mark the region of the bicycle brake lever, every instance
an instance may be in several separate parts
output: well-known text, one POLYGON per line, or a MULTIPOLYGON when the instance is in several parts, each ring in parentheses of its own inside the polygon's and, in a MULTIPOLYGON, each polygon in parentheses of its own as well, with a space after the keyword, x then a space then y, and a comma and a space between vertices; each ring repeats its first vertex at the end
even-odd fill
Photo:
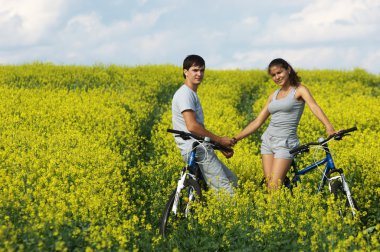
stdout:
POLYGON ((342 140, 343 137, 351 134, 345 133, 340 134, 338 133, 335 137, 334 135, 334 140, 339 140, 337 141, 342 140))
POLYGON ((343 136, 334 136, 334 140, 339 140, 337 141, 342 140, 343 136))

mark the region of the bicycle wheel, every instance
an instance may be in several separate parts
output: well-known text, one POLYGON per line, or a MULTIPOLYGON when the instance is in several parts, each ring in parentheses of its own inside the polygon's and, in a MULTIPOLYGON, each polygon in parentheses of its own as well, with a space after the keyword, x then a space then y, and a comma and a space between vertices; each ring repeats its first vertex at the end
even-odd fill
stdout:
POLYGON ((352 215, 353 216, 355 216, 358 209, 356 202, 351 195, 350 200, 344 191, 342 182, 339 180, 334 180, 331 184, 331 193, 335 195, 334 196, 335 200, 339 207, 339 214, 341 217, 345 217, 348 213, 352 215))
POLYGON ((172 210, 173 206, 176 196, 176 189, 174 189, 169 198, 168 202, 167 202, 162 214, 160 226, 160 233, 164 238, 169 233, 175 228, 176 221, 182 218, 186 218, 189 216, 191 208, 191 203, 196 200, 200 200, 202 196, 201 189, 199 185, 195 180, 191 178, 187 178, 184 182, 184 188, 179 192, 178 198, 177 213, 175 214, 172 210))
POLYGON ((294 186, 292 182, 287 175, 284 179, 283 184, 284 186, 292 191, 293 187, 294 186))
POLYGON ((196 200, 201 200, 202 196, 202 193, 201 188, 198 182, 191 178, 185 180, 185 187, 186 195, 181 202, 180 207, 180 211, 182 215, 183 213, 185 218, 189 217, 192 202, 196 200), (187 186, 187 191, 186 189, 187 186))

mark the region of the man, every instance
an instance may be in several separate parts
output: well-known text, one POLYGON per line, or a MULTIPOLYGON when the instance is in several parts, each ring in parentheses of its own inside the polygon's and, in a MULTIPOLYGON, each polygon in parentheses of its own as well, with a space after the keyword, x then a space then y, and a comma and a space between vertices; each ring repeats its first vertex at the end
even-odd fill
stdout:
MULTIPOLYGON (((197 55, 188 55, 183 62, 183 75, 185 79, 185 83, 177 90, 173 97, 172 106, 172 121, 174 129, 191 133, 199 136, 206 137, 225 146, 232 146, 233 140, 227 137, 220 137, 207 130, 204 126, 204 117, 202 107, 197 94, 197 90, 203 79, 205 68, 205 62, 203 58, 197 55)), ((231 171, 220 161, 211 147, 206 149, 199 145, 196 154, 196 160, 209 187, 219 190, 223 188, 233 195, 233 189, 231 185, 237 187, 237 176, 231 171)), ((175 140, 185 161, 192 147, 193 140, 185 140, 177 137, 175 140)), ((230 158, 233 154, 232 150, 231 152, 222 152, 226 158, 230 158)))

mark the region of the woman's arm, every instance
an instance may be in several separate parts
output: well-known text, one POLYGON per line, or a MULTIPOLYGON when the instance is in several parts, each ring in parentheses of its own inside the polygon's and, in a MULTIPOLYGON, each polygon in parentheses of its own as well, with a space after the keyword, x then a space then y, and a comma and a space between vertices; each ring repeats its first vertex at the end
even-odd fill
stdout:
POLYGON ((234 138, 236 142, 250 135, 256 131, 257 129, 261 127, 261 126, 266 120, 269 116, 270 114, 268 110, 268 108, 269 104, 272 99, 273 94, 269 96, 263 109, 259 114, 257 118, 248 124, 241 132, 237 134, 234 138))
POLYGON ((309 107, 312 112, 322 123, 325 127, 326 132, 329 136, 335 133, 335 131, 332 125, 329 121, 327 117, 317 103, 313 97, 311 93, 304 85, 300 85, 297 89, 297 93, 296 98, 302 98, 306 103, 309 107))

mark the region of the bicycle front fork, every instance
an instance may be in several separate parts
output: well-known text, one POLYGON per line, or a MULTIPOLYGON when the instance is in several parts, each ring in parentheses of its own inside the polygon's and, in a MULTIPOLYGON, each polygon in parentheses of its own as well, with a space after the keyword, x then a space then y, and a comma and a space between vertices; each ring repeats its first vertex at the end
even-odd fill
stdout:
MULTIPOLYGON (((195 180, 196 179, 195 176, 187 171, 188 170, 187 167, 184 167, 180 178, 177 183, 177 186, 174 200, 172 208, 172 211, 176 216, 178 208, 178 204, 180 199, 181 190, 185 187, 185 180, 186 180, 188 176, 195 180)), ((193 200, 193 196, 192 194, 190 200, 193 200)))
POLYGON ((178 181, 176 190, 175 197, 172 208, 172 210, 176 216, 177 213, 177 209, 179 200, 180 193, 181 191, 184 187, 184 183, 187 176, 187 173, 185 172, 184 171, 181 175, 180 179, 178 181))
POLYGON ((352 214, 355 218, 356 214, 356 211, 355 204, 352 197, 351 192, 349 188, 348 184, 346 180, 342 169, 334 169, 330 174, 331 176, 331 173, 338 172, 339 174, 339 175, 332 177, 328 179, 329 183, 329 190, 331 193, 331 187, 332 181, 337 180, 337 179, 341 182, 342 186, 343 193, 345 194, 349 205, 351 209, 352 214))

